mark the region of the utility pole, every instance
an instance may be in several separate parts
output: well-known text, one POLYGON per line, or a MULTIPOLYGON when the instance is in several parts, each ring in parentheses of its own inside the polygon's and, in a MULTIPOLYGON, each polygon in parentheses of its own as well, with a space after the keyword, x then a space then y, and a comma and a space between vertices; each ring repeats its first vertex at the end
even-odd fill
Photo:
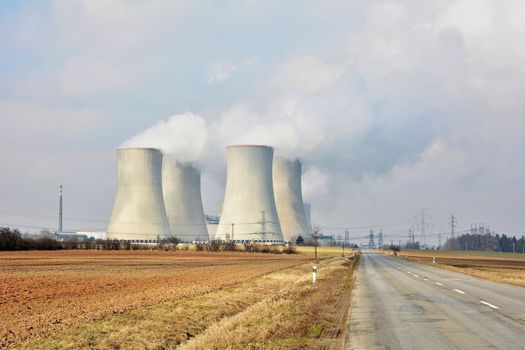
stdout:
POLYGON ((312 230, 312 234, 314 241, 314 257, 315 255, 314 265, 315 273, 317 272, 317 268, 316 266, 318 263, 318 253, 317 255, 318 239, 322 228, 316 225, 315 225, 312 230))
POLYGON ((451 215, 449 223, 451 232, 451 250, 455 250, 455 229, 457 225, 457 220, 454 214, 451 215))
POLYGON ((425 209, 422 209, 421 212, 421 232, 423 243, 423 244, 426 248, 426 232, 425 213, 425 209))
POLYGON ((513 253, 515 253, 515 242, 512 243, 513 249, 513 253))
POLYGON ((441 233, 438 234, 439 239, 439 243, 438 247, 441 248, 441 233))
POLYGON ((232 229, 231 234, 231 239, 233 242, 234 236, 234 225, 236 224, 232 223, 231 224, 232 229))
POLYGON ((63 231, 63 198, 62 200, 63 194, 63 188, 61 184, 59 187, 59 216, 58 231, 61 232, 63 231))

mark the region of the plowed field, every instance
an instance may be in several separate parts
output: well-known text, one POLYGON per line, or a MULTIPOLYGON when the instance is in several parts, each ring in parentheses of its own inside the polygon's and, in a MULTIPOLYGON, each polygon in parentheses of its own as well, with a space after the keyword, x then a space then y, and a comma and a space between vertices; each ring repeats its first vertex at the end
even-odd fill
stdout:
POLYGON ((100 319, 129 310, 170 300, 194 296, 241 283, 252 278, 301 263, 309 258, 304 255, 280 255, 232 253, 178 252, 80 251, 38 252, 0 252, 0 348, 14 345, 31 338, 45 336, 75 325, 100 319))

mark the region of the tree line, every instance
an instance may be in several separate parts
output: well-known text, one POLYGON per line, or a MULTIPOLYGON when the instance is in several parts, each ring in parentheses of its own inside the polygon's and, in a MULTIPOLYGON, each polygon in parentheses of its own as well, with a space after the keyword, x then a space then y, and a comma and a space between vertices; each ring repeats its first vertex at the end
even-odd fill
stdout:
POLYGON ((458 236, 453 239, 449 238, 442 247, 442 249, 449 250, 463 250, 482 251, 505 252, 512 252, 521 253, 525 252, 525 236, 522 235, 519 239, 514 236, 510 237, 505 234, 500 235, 498 234, 493 235, 489 233, 483 234, 470 233, 458 236))
MULTIPOLYGON (((0 251, 46 250, 78 249, 83 250, 160 250, 164 251, 189 250, 187 245, 178 246, 181 240, 174 236, 163 239, 154 244, 133 244, 128 241, 110 240, 105 240, 79 241, 77 237, 64 241, 59 241, 53 238, 45 236, 35 239, 27 239, 22 236, 19 230, 5 227, 0 227, 0 251)), ((195 244, 195 251, 219 252, 234 251, 256 253, 285 254, 293 254, 297 253, 295 247, 291 246, 275 246, 246 243, 242 245, 235 244, 232 242, 216 241, 212 241, 207 243, 201 243, 195 244)))

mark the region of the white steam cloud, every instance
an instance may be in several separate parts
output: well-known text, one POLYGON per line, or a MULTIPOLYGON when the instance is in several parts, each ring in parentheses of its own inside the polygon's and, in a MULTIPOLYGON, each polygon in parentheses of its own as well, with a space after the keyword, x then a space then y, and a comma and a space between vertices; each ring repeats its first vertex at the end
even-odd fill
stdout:
POLYGON ((208 133, 205 120, 200 115, 187 112, 182 114, 172 116, 165 120, 160 121, 150 128, 135 136, 123 143, 119 148, 142 147, 148 147, 160 149, 167 157, 172 157, 183 162, 193 162, 199 159, 205 146, 208 133))

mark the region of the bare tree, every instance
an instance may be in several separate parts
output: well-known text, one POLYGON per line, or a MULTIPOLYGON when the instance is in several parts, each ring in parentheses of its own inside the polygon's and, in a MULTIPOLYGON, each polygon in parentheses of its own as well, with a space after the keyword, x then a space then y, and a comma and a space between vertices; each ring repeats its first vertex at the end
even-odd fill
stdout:
POLYGON ((315 259, 315 263, 318 264, 318 253, 317 255, 318 240, 322 232, 323 227, 319 226, 320 225, 315 224, 312 229, 312 234, 314 245, 315 259))

